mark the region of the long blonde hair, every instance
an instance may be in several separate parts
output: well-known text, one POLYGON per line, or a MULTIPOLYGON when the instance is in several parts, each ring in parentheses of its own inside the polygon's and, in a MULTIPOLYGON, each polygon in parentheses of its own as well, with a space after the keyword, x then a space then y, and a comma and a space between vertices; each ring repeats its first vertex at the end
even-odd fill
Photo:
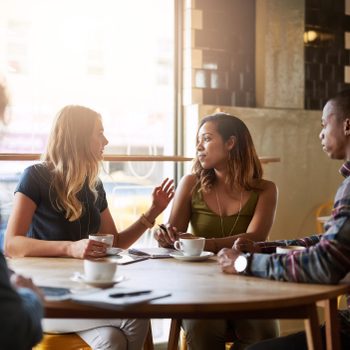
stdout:
POLYGON ((91 139, 95 124, 101 116, 96 112, 88 108, 77 105, 68 105, 58 113, 49 138, 46 153, 43 158, 52 174, 52 179, 50 191, 50 197, 53 189, 58 198, 51 202, 57 209, 65 212, 65 217, 70 221, 75 221, 83 214, 83 205, 76 196, 88 180, 87 185, 97 199, 96 184, 98 180, 99 164, 100 162, 91 150, 91 139))
MULTIPOLYGON (((263 173, 260 161, 257 155, 250 132, 242 120, 234 116, 224 113, 216 113, 218 114, 208 115, 201 120, 198 130, 207 122, 211 122, 215 124, 218 132, 221 136, 224 142, 228 141, 230 137, 234 136, 236 140, 236 145, 229 153, 229 157, 227 164, 228 175, 226 181, 231 188, 238 186, 247 190, 259 190, 259 182, 262 178, 263 173)), ((196 157, 193 167, 193 171, 196 175, 200 184, 201 189, 205 192, 210 191, 216 181, 216 177, 214 169, 204 169, 196 157)))

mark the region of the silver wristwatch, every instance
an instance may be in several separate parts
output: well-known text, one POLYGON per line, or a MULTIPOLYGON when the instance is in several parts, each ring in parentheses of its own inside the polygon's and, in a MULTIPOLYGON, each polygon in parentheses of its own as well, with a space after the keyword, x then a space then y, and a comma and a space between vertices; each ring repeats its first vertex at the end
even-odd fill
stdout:
POLYGON ((246 253, 238 256, 234 262, 234 269, 239 273, 243 273, 247 272, 248 264, 249 266, 251 254, 250 253, 246 253))

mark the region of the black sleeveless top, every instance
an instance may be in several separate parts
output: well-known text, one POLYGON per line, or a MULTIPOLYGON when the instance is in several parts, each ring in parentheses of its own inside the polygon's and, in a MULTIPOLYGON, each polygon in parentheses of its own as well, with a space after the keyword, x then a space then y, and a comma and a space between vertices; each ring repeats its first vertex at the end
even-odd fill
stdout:
POLYGON ((76 197, 83 203, 83 215, 77 220, 71 222, 66 219, 64 211, 59 211, 52 203, 56 202, 57 195, 51 185, 52 175, 45 164, 38 164, 26 168, 23 173, 15 191, 23 194, 30 198, 37 205, 27 236, 38 239, 64 241, 76 241, 84 238, 88 238, 88 235, 99 231, 100 223, 100 213, 107 208, 106 193, 100 180, 96 188, 98 195, 96 202, 93 194, 86 183, 76 197))

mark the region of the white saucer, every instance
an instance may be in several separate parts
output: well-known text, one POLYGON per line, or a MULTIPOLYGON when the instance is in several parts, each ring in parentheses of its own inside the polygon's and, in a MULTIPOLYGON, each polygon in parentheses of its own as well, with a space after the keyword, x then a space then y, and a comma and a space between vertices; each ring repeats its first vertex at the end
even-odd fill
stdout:
POLYGON ((200 261, 205 260, 213 256, 215 254, 213 253, 208 251, 204 251, 198 256, 186 256, 182 254, 184 253, 178 252, 170 253, 169 255, 174 258, 179 260, 188 261, 200 261))
POLYGON ((123 275, 114 277, 114 279, 109 281, 97 280, 86 280, 86 279, 85 275, 78 272, 76 272, 71 278, 72 281, 77 282, 84 283, 91 286, 101 288, 106 288, 111 287, 116 284, 122 282, 125 278, 123 275))
POLYGON ((123 251, 123 249, 115 247, 108 247, 106 250, 106 254, 109 255, 117 255, 123 251))

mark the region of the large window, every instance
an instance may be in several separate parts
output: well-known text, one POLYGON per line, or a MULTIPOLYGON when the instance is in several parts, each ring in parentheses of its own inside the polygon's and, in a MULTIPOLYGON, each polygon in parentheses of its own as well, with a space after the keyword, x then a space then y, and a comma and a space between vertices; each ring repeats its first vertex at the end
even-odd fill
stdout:
MULTIPOLYGON (((174 17, 174 0, 62 0, 58 1, 36 0, 2 0, 0 15, 0 80, 6 83, 10 96, 11 104, 8 110, 9 124, 1 130, 0 143, 0 153, 42 153, 54 118, 59 109, 68 104, 81 104, 96 110, 102 115, 106 135, 109 141, 106 153, 132 155, 174 155, 174 75, 174 17)), ((174 162, 105 162, 101 174, 106 190, 111 211, 119 231, 136 220, 151 202, 151 190, 165 177, 174 177, 174 162)), ((31 163, 20 161, 1 161, 0 169, 1 234, 5 229, 8 216, 11 210, 13 191, 23 169, 31 163)), ((166 339, 168 325, 160 320, 153 330, 155 338, 166 339)), ((149 231, 137 244, 150 245, 155 244, 149 231)))
MULTIPOLYGON (((101 113, 109 144, 105 153, 133 155, 170 155, 174 153, 174 0, 98 0, 65 0, 57 1, 35 0, 3 0, 0 15, 0 78, 5 81, 10 94, 9 123, 1 133, 0 144, 0 153, 40 153, 44 151, 52 121, 59 109, 68 104, 83 104, 101 113)), ((173 177, 173 163, 138 162, 105 163, 101 176, 106 185, 111 207, 120 229, 129 223, 150 200, 151 189, 166 176, 173 177), (137 204, 131 210, 130 203, 137 204), (122 211, 123 204, 127 212, 122 211)), ((19 162, 0 163, 0 176, 5 180, 7 191, 12 195, 12 184, 17 182, 19 174, 27 164, 19 162)), ((3 215, 11 205, 2 197, 3 215)))
POLYGON ((172 153, 173 141, 174 82, 174 0, 98 0, 65 0, 57 1, 35 0, 2 0, 0 16, 0 74, 5 77, 11 96, 11 121, 1 140, 0 152, 42 152, 52 119, 58 110, 66 104, 83 104, 96 110, 102 114, 109 142, 108 151, 114 153, 139 153, 153 154, 172 153))

